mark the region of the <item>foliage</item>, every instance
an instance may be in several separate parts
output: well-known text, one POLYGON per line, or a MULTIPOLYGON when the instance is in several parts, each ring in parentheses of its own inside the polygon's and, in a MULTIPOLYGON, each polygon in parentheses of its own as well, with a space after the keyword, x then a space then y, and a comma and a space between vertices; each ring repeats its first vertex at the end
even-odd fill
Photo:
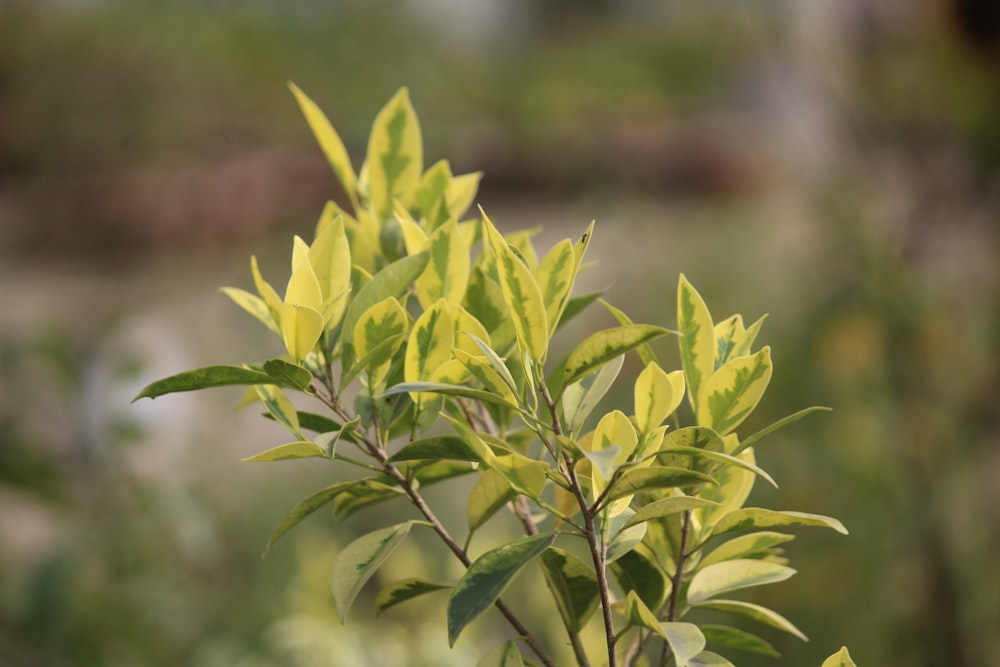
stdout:
MULTIPOLYGON (((502 234, 484 212, 468 217, 481 174, 454 175, 446 159, 425 167, 420 126, 404 87, 376 115, 364 165, 356 173, 339 136, 318 107, 293 84, 292 91, 351 204, 351 211, 328 202, 311 243, 294 237, 290 277, 282 295, 264 279, 255 257, 250 260, 256 294, 229 286, 222 291, 279 338, 286 353, 260 364, 206 367, 172 376, 145 386, 136 399, 223 385, 246 385, 248 402, 259 402, 293 440, 246 459, 253 462, 315 457, 358 468, 364 474, 316 491, 293 509, 273 532, 268 547, 311 513, 330 504, 338 518, 390 500, 406 500, 424 517, 371 531, 342 548, 333 568, 332 590, 342 622, 362 588, 416 527, 431 529, 466 570, 456 583, 408 578, 392 583, 376 597, 379 611, 432 591, 450 590, 446 613, 449 644, 488 608, 500 610, 518 638, 486 654, 481 664, 555 663, 548 646, 524 625, 502 595, 510 582, 532 562, 540 564, 578 665, 591 664, 581 633, 590 625, 602 626, 607 664, 731 665, 717 650, 777 654, 767 641, 739 628, 694 622, 703 609, 746 617, 803 638, 792 623, 770 609, 727 597, 735 591, 786 580, 794 574, 780 546, 793 536, 771 529, 815 525, 847 532, 833 517, 744 506, 757 477, 775 483, 755 462, 754 449, 764 436, 814 410, 803 410, 753 434, 737 431, 762 399, 772 374, 771 348, 753 349, 763 320, 746 326, 740 314, 716 321, 696 288, 681 274, 677 289, 677 330, 637 323, 606 303, 618 324, 586 337, 562 360, 550 359, 552 336, 595 295, 574 297, 573 289, 593 233, 593 224, 577 240, 565 239, 540 256, 529 233, 502 234), (424 487, 471 475, 475 480, 468 502, 468 532, 463 546, 424 499, 424 487), (523 538, 491 546, 474 559, 468 548, 475 533, 499 511, 512 511, 523 527, 523 538), (624 355, 636 352, 644 368, 630 384, 634 399, 630 411, 592 412, 621 376, 624 355), (652 344, 671 335, 678 339, 681 369, 665 371, 652 344), (326 416, 300 411, 287 394, 301 394, 324 406, 326 416)), ((852 664, 844 649, 829 664, 852 664)))

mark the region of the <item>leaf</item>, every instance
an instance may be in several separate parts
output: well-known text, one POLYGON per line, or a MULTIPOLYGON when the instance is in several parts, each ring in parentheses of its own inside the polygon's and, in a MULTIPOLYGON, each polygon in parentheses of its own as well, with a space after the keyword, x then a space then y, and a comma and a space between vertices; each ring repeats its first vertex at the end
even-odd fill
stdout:
POLYGON ((712 644, 776 658, 781 657, 780 653, 767 641, 753 634, 730 626, 710 624, 702 624, 700 627, 707 641, 712 644))
POLYGON ((301 436, 297 413, 293 405, 280 389, 272 384, 259 384, 253 386, 260 401, 276 421, 302 440, 306 439, 301 436))
POLYGON ((683 622, 664 622, 662 626, 662 631, 665 635, 675 661, 676 667, 685 667, 691 664, 691 660, 702 652, 706 644, 706 639, 697 625, 683 622))
POLYGON ((361 315, 374 305, 388 298, 401 296, 423 271, 429 260, 429 253, 423 252, 403 258, 384 267, 373 276, 371 280, 355 292, 345 314, 342 328, 345 341, 352 344, 356 324, 361 315))
POLYGON ((702 391, 712 375, 714 370, 715 341, 712 319, 704 300, 682 273, 678 285, 678 322, 680 355, 688 389, 688 396, 692 409, 696 411, 700 408, 702 391))
POLYGON ((661 450, 661 454, 691 456, 697 458, 704 458, 730 465, 746 470, 750 471, 764 479, 774 487, 778 488, 776 483, 768 473, 754 464, 737 457, 717 451, 692 447, 672 447, 666 450, 661 450))
POLYGON ((547 352, 549 337, 546 310, 540 289, 530 269, 521 258, 517 256, 493 225, 484 212, 483 217, 488 243, 495 256, 501 290, 521 348, 538 364, 543 364, 547 352))
POLYGON ((495 603, 517 572, 551 545, 555 538, 555 534, 542 534, 520 539, 487 552, 474 561, 453 590, 449 600, 447 610, 449 645, 453 646, 462 630, 474 619, 495 603))
POLYGON ((283 340, 286 348, 293 359, 302 360, 308 356, 316 345, 324 329, 324 321, 321 313, 316 309, 312 307, 290 302, 281 304, 281 328, 283 340))
POLYGON ((603 330, 591 335, 579 344, 570 354, 566 362, 563 374, 563 387, 568 386, 588 373, 613 359, 638 346, 673 332, 665 328, 649 325, 630 325, 603 330))
MULTIPOLYGON (((308 412, 302 411, 297 411, 297 417, 299 421, 301 429, 312 431, 318 433, 325 433, 333 431, 337 431, 341 429, 341 424, 323 416, 308 412)), ((352 442, 355 441, 353 435, 345 433, 342 437, 352 442)), ((275 418, 266 412, 263 416, 272 420, 275 418)))
POLYGON ((569 552, 554 547, 550 547, 541 554, 541 561, 551 590, 560 613, 569 629, 579 633, 599 605, 598 582, 593 566, 584 562, 569 552))
POLYGON ((487 391, 454 384, 431 382, 406 382, 391 387, 376 398, 380 398, 402 393, 417 392, 437 393, 443 395, 463 397, 516 409, 518 407, 510 403, 502 396, 487 391))
POLYGON ((282 520, 272 533, 264 550, 265 556, 274 543, 292 528, 318 509, 333 500, 340 494, 357 484, 360 480, 353 480, 335 484, 320 490, 311 495, 294 507, 282 520))
POLYGON ((338 554, 334 564, 331 582, 331 587, 341 622, 344 623, 350 607, 363 586, 399 545, 408 534, 414 522, 409 521, 372 532, 354 540, 338 554))
POLYGON ((190 391, 213 387, 235 385, 275 384, 276 380, 266 373, 254 369, 232 366, 217 365, 195 369, 170 376, 149 384, 140 391, 132 401, 133 402, 145 397, 154 398, 171 393, 190 391))
POLYGON ((504 478, 500 473, 494 470, 485 470, 482 474, 470 493, 467 505, 468 521, 470 534, 474 533, 479 528, 498 511, 508 503, 516 498, 518 493, 504 478))
MULTIPOLYGON (((618 469, 620 465, 617 461, 619 455, 622 451, 620 447, 612 445, 596 451, 589 451, 581 448, 580 452, 585 458, 591 462, 593 472, 597 473, 602 481, 609 480, 618 469)), ((599 484, 600 489, 603 490, 605 484, 599 484)), ((595 489, 598 485, 595 482, 595 489)))
POLYGON ((451 218, 448 222, 436 229, 431 235, 428 241, 430 260, 426 269, 416 282, 417 293, 422 307, 427 308, 440 298, 452 304, 460 304, 465 294, 469 279, 470 267, 469 247, 465 243, 464 236, 459 229, 455 218, 451 218))
POLYGON ((636 420, 640 433, 649 433, 663 423, 669 415, 675 411, 683 399, 683 374, 680 370, 668 374, 655 362, 650 362, 639 375, 634 386, 634 400, 636 420))
POLYGON ((656 562, 656 558, 646 545, 641 544, 627 553, 623 554, 620 558, 609 564, 610 569, 624 592, 634 591, 649 608, 658 608, 664 599, 669 588, 669 583, 664 572, 656 562))
MULTIPOLYGON (((621 326, 626 326, 635 324, 633 320, 623 311, 601 298, 598 301, 615 319, 621 326)), ((644 364, 648 365, 652 363, 656 363, 657 359, 655 354, 647 343, 637 347, 637 353, 644 364)))
POLYGON ((649 629, 663 638, 668 639, 663 627, 655 615, 634 591, 629 591, 626 596, 625 605, 625 616, 630 625, 649 629))
POLYGON ((821 667, 856 667, 846 647, 842 647, 838 652, 832 655, 824 661, 821 667))
MULTIPOLYGON (((629 553, 641 543, 646 533, 647 525, 643 523, 618 530, 609 542, 607 548, 606 562, 612 563, 629 553)), ((630 518, 631 509, 626 507, 618 511, 614 518, 630 518)))
POLYGON ((418 460, 440 460, 444 459, 453 460, 481 461, 480 455, 467 444, 465 440, 456 436, 442 435, 417 440, 410 442, 389 458, 388 462, 394 462, 418 460))
POLYGON ((739 614, 793 635, 804 641, 808 641, 807 637, 789 621, 778 613, 759 605, 747 602, 734 600, 712 599, 695 604, 700 608, 709 609, 723 612, 739 614))
POLYGON ((567 238, 552 247, 534 271, 534 275, 539 287, 542 299, 545 305, 547 321, 549 331, 554 331, 558 322, 573 286, 578 266, 572 242, 567 238))
POLYGON ((549 467, 545 461, 536 460, 515 452, 496 456, 493 462, 494 469, 503 476, 512 487, 520 493, 537 500, 540 496, 546 484, 549 467))
POLYGON ((612 386, 624 363, 624 356, 619 356, 603 366, 598 370, 584 377, 563 390, 561 401, 567 431, 572 434, 578 434, 586 419, 612 386))
POLYGON ((293 83, 289 82, 289 86, 322 150, 349 197, 355 202, 357 187, 357 178, 351 165, 349 157, 343 143, 325 115, 313 101, 309 98, 293 83))
POLYGON ((747 448, 755 445, 758 441, 785 426, 795 422, 810 414, 817 412, 826 412, 831 411, 831 408, 819 406, 814 406, 809 408, 804 409, 780 419, 743 440, 734 453, 738 453, 747 448))
MULTIPOLYGON (((452 349, 454 345, 454 322, 444 300, 438 300, 417 319, 409 334, 406 347, 404 371, 404 376, 407 382, 430 381, 438 369, 453 359, 452 349)), ((416 400, 416 393, 410 395, 416 400)))
POLYGON ((693 470, 663 466, 656 466, 643 468, 632 468, 623 473, 607 496, 608 501, 632 494, 647 491, 696 485, 705 483, 710 484, 717 484, 713 477, 693 470))
POLYGON ((417 578, 408 578, 394 582, 380 591, 373 602, 376 616, 380 615, 388 609, 401 603, 425 594, 449 588, 451 586, 417 578))
POLYGON ((524 661, 516 645, 515 640, 508 640, 488 653, 477 663, 476 667, 524 667, 524 661))
POLYGON ((779 511, 760 508, 743 508, 732 512, 722 517, 714 527, 711 534, 713 537, 732 531, 754 528, 763 528, 785 526, 814 526, 831 528, 845 536, 848 532, 841 522, 834 518, 821 515, 792 511, 779 511))
POLYGON ((694 496, 681 495, 658 500, 641 507, 625 526, 634 525, 648 521, 658 519, 695 508, 713 505, 717 503, 694 496))
POLYGON ((409 98, 408 90, 404 87, 379 111, 374 122, 368 144, 367 159, 370 198, 375 212, 382 221, 392 218, 395 200, 400 200, 406 207, 410 204, 423 172, 423 152, 420 126, 409 98))
POLYGON ((711 651, 703 651, 688 661, 688 667, 735 667, 734 664, 725 658, 711 651))
MULTIPOLYGON (((704 533, 708 534, 712 526, 722 517, 742 507, 750 493, 756 479, 756 475, 750 471, 732 466, 724 466, 714 471, 714 476, 718 482, 718 486, 712 486, 702 489, 698 495, 705 499, 715 501, 718 505, 705 507, 696 510, 696 517, 703 528, 704 533)), ((738 456, 743 460, 754 464, 754 450, 749 449, 744 451, 738 456)))
POLYGON ((601 297, 604 292, 592 292, 585 294, 569 298, 561 315, 558 323, 556 327, 556 332, 560 329, 588 306, 601 297))
POLYGON ((768 561, 745 559, 738 559, 713 564, 698 570, 690 582, 687 594, 688 604, 695 604, 716 596, 745 588, 784 581, 795 574, 795 570, 786 566, 768 561))
POLYGON ((232 287, 224 287, 219 290, 225 294, 240 307, 253 316, 274 332, 280 334, 279 329, 271 313, 263 299, 251 293, 241 289, 232 287))
POLYGON ((311 385, 313 378, 312 373, 307 369, 296 364, 290 363, 280 359, 267 360, 263 365, 263 371, 273 378, 275 384, 282 386, 296 388, 304 391, 311 385))
POLYGON ((474 172, 453 177, 448 185, 445 195, 448 209, 451 215, 457 218, 462 217, 473 203, 478 190, 479 183, 482 177, 483 172, 474 172))
POLYGON ((723 436, 734 429, 753 411, 763 394, 771 378, 772 368, 769 347, 764 347, 754 355, 741 357, 727 362, 714 374, 704 387, 697 411, 697 420, 699 425, 710 426, 723 436))
POLYGON ((713 550, 702 559, 701 566, 706 566, 713 563, 740 558, 756 558, 769 553, 779 545, 793 540, 795 536, 772 531, 760 531, 739 536, 728 540, 713 550))
POLYGON ((327 452, 315 443, 310 441, 299 441, 290 443, 283 444, 252 456, 242 459, 243 462, 259 462, 284 460, 315 457, 327 457, 327 452))
POLYGON ((389 476, 371 477, 356 480, 356 484, 337 496, 334 500, 333 514, 336 519, 343 519, 349 517, 361 509, 384 501, 402 497, 404 493, 389 476))

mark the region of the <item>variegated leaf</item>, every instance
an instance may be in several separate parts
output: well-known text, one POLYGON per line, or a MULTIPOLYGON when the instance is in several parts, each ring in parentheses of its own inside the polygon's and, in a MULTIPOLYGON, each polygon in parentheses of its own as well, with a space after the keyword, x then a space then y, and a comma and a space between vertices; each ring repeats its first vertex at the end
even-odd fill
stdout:
POLYGON ((769 347, 764 347, 757 354, 732 359, 715 372, 703 389, 697 411, 697 420, 700 425, 709 426, 724 435, 736 428, 754 409, 762 397, 771 378, 772 368, 769 347))
POLYGON ((685 374, 689 400, 693 409, 697 410, 700 404, 703 387, 707 384, 714 370, 714 360, 716 345, 711 315, 703 299, 682 273, 678 285, 678 328, 680 333, 679 344, 682 366, 685 374))
POLYGON ((378 217, 383 221, 391 219, 396 199, 409 206, 423 171, 423 153, 421 131, 415 112, 410 102, 408 90, 404 87, 400 89, 378 114, 373 125, 368 145, 367 158, 370 200, 378 217))

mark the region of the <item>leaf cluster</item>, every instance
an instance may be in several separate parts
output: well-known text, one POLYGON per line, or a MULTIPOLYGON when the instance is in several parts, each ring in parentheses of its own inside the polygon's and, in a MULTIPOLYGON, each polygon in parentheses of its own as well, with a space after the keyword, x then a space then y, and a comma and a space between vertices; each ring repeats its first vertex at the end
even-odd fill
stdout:
MULTIPOLYGON (((600 294, 572 294, 595 226, 539 254, 530 232, 502 233, 482 210, 470 214, 481 174, 454 175, 445 159, 425 167, 419 123, 404 88, 376 115, 364 164, 356 173, 337 133, 319 108, 293 84, 291 89, 349 201, 351 211, 328 202, 319 218, 312 242, 293 238, 290 277, 282 295, 266 281, 254 257, 249 266, 256 293, 229 286, 222 291, 275 335, 285 352, 261 364, 207 367, 175 375, 147 386, 137 398, 224 385, 246 385, 248 402, 257 402, 293 439, 245 460, 258 462, 314 457, 359 469, 359 476, 316 491, 291 510, 272 535, 267 548, 314 511, 330 505, 338 519, 385 501, 410 502, 424 518, 374 530, 344 547, 333 566, 332 590, 342 621, 362 588, 417 525, 433 530, 466 571, 455 583, 406 578, 388 585, 376 596, 376 612, 436 591, 448 591, 447 634, 452 645, 470 623, 495 606, 519 637, 487 653, 480 665, 555 664, 546 649, 501 598, 509 582, 530 563, 540 565, 578 665, 591 664, 580 635, 593 623, 602 626, 609 664, 731 665, 731 651, 778 655, 766 639, 735 627, 693 623, 701 609, 723 612, 806 639, 801 631, 775 611, 729 596, 743 589, 783 581, 795 574, 781 550, 793 526, 820 526, 847 533, 836 518, 744 506, 755 481, 776 482, 755 461, 755 448, 766 435, 820 408, 809 408, 745 436, 739 429, 761 400, 773 373, 770 347, 754 348, 764 318, 746 326, 739 314, 715 322, 700 294, 682 274, 677 285, 677 329, 639 323, 601 299, 616 324, 582 339, 563 359, 550 359, 552 337, 567 320, 599 299, 600 294), (462 542, 441 522, 420 491, 460 476, 474 476, 462 542), (467 551, 475 534, 498 512, 511 512, 524 528, 524 538, 488 547, 474 561, 467 551), (594 409, 617 382, 632 387, 632 406, 596 415, 594 409), (652 344, 670 335, 677 339, 682 368, 665 371, 652 344), (287 394, 302 393, 318 403, 323 414, 298 411, 287 394), (638 354, 643 370, 632 380, 621 374, 625 354, 638 354)), ((837 664, 851 664, 845 650, 837 664)))

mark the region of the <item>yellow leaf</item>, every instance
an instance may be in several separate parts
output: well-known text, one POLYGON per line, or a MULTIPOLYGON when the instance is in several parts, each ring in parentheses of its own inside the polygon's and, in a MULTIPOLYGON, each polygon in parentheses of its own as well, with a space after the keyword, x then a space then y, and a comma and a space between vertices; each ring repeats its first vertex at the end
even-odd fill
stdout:
POLYGON ((478 190, 479 183, 482 177, 482 172, 475 172, 453 177, 447 187, 445 197, 450 214, 459 219, 470 207, 474 201, 478 190))
POLYGON ((251 256, 251 271, 255 286, 259 294, 264 301, 276 322, 280 324, 280 313, 281 299, 271 285, 264 280, 260 272, 257 260, 255 256, 251 256))
POLYGON ((409 99, 408 91, 405 87, 400 89, 377 115, 372 130, 368 145, 367 158, 370 200, 378 217, 382 220, 387 220, 393 215, 394 201, 398 200, 409 207, 423 171, 422 137, 418 121, 409 99))
POLYGON ((313 101, 309 98, 293 83, 289 82, 289 87, 294 95, 310 127, 327 159, 352 202, 356 202, 357 180, 348 155, 343 143, 325 115, 313 101))
POLYGON ((688 388, 688 397, 693 409, 698 410, 701 400, 702 391, 714 371, 715 345, 714 330, 710 313, 701 296, 687 280, 682 273, 678 285, 678 300, 677 304, 680 354, 688 388))
POLYGON ((697 412, 698 425, 709 426, 723 435, 735 429, 754 409, 763 395, 771 377, 772 369, 769 347, 765 347, 754 355, 735 358, 726 363, 714 373, 703 389, 697 412))
POLYGON ((311 307, 290 302, 286 302, 281 305, 281 324, 283 340, 290 355, 297 361, 301 361, 305 359, 316 345, 324 328, 323 317, 319 311, 311 307))
POLYGON ((322 299, 322 313, 328 329, 336 326, 342 316, 347 304, 346 295, 351 285, 351 256, 349 242, 345 231, 343 217, 337 217, 318 235, 309 251, 309 262, 312 266, 321 289, 322 299))
POLYGON ((635 414, 640 433, 647 433, 661 425, 664 421, 679 405, 683 396, 683 372, 675 371, 669 375, 655 362, 650 362, 639 375, 634 387, 635 414), (679 383, 681 391, 674 391, 679 383))

